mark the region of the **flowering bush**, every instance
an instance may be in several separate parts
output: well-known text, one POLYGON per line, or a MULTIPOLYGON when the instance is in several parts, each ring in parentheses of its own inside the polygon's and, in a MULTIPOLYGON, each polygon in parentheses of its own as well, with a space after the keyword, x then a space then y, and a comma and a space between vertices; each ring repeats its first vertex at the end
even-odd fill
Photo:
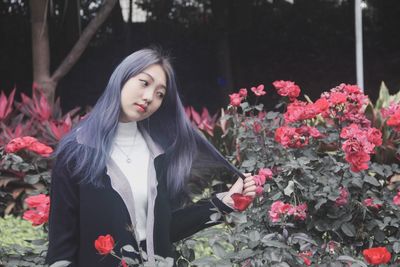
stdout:
MULTIPOLYGON (((230 105, 218 121, 225 121, 225 138, 234 142, 224 151, 232 151, 227 157, 244 172, 256 173, 267 167, 272 173, 272 177, 266 180, 260 195, 243 215, 234 213, 226 217, 225 231, 208 229, 197 236, 207 237, 216 257, 205 257, 192 261, 198 265, 221 265, 238 264, 242 266, 351 266, 367 266, 373 256, 368 256, 368 248, 385 247, 388 252, 380 264, 396 264, 400 256, 400 233, 398 229, 400 221, 400 195, 397 174, 400 170, 395 157, 388 161, 383 160, 381 146, 390 146, 396 150, 399 140, 397 118, 399 97, 386 111, 380 103, 386 103, 381 97, 375 107, 357 86, 342 84, 324 93, 315 101, 298 99, 301 90, 295 83, 288 81, 277 81, 272 84, 277 93, 282 96, 285 109, 283 113, 273 111, 265 112, 262 104, 254 105, 247 102, 247 89, 230 95, 230 105), (375 120, 378 114, 388 114, 386 119, 375 120)), ((258 97, 265 96, 264 86, 258 86, 250 90, 258 97)), ((254 179, 259 183, 260 179, 255 175, 254 179)))
POLYGON ((21 94, 22 103, 14 101, 15 91, 14 89, 7 98, 3 91, 0 96, 0 194, 0 214, 4 215, 12 213, 20 215, 23 211, 23 200, 27 193, 47 193, 49 182, 49 170, 50 166, 48 158, 57 142, 81 119, 77 114, 79 108, 70 111, 62 116, 59 100, 59 98, 52 107, 47 101, 40 91, 34 86, 31 98, 24 94, 21 94))

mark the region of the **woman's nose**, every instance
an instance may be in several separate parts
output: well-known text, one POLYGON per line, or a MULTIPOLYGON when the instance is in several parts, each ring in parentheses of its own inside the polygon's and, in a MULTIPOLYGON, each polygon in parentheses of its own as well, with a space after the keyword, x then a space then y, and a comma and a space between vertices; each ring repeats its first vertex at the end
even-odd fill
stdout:
POLYGON ((155 90, 150 89, 148 90, 147 90, 144 92, 142 97, 144 101, 148 103, 149 104, 150 104, 153 98, 153 91, 155 90))

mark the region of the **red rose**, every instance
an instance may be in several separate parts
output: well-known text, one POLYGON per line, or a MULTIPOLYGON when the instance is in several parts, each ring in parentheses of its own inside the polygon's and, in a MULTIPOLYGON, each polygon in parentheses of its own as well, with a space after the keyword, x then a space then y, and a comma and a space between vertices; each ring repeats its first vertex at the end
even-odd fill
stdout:
POLYGON ((48 222, 50 206, 50 197, 43 194, 39 194, 39 195, 32 196, 25 198, 25 203, 32 209, 25 211, 23 215, 23 219, 30 221, 34 226, 40 225, 45 223, 48 222))
POLYGON ((49 212, 49 206, 44 206, 36 209, 29 210, 25 211, 23 215, 23 219, 27 220, 31 222, 33 226, 37 226, 45 223, 48 222, 49 212))
POLYGON ((234 204, 234 208, 238 210, 239 211, 243 211, 252 203, 253 199, 251 196, 246 196, 242 194, 238 193, 235 193, 231 195, 232 200, 233 198, 234 204))
POLYGON ((109 234, 105 236, 100 235, 95 241, 94 244, 97 251, 102 255, 106 255, 112 252, 115 243, 113 237, 109 234))
POLYGON ((43 194, 40 194, 38 195, 28 197, 25 199, 25 203, 30 207, 28 208, 36 208, 43 205, 48 205, 50 202, 50 197, 43 194))
POLYGON ((236 107, 240 106, 242 99, 242 98, 239 93, 229 94, 230 99, 230 103, 231 105, 236 107))
POLYGON ((128 267, 128 266, 125 260, 123 258, 121 261, 121 266, 124 267, 128 267))
POLYGON ((377 248, 372 248, 363 250, 363 255, 366 261, 370 264, 374 265, 385 264, 389 262, 391 258, 391 254, 390 253, 386 248, 387 247, 375 247, 377 248))

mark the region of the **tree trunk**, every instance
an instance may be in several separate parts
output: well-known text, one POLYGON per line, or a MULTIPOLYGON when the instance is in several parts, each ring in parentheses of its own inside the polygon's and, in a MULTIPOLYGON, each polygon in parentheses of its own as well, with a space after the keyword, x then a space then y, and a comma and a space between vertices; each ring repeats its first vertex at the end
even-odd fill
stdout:
POLYGON ((47 97, 50 103, 54 103, 54 94, 57 83, 52 80, 50 76, 50 58, 49 41, 47 19, 47 12, 48 0, 30 0, 31 20, 32 44, 33 68, 33 80, 36 85, 47 97))
POLYGON ((54 103, 55 91, 58 83, 70 70, 78 60, 88 45, 95 33, 108 17, 116 3, 118 0, 105 0, 103 5, 96 15, 85 28, 82 34, 66 57, 52 75, 50 77, 50 55, 47 16, 48 0, 30 0, 32 31, 33 70, 33 77, 35 82, 45 95, 50 103, 54 103))

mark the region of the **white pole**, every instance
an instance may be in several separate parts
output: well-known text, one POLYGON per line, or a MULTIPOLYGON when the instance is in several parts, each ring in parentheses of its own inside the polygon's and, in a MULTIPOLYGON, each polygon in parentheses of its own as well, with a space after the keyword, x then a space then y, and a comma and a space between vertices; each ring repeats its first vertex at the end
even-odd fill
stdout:
POLYGON ((360 90, 364 91, 364 83, 363 62, 363 46, 362 25, 362 7, 361 0, 355 0, 355 24, 356 46, 356 65, 357 81, 357 85, 362 89, 360 90))

